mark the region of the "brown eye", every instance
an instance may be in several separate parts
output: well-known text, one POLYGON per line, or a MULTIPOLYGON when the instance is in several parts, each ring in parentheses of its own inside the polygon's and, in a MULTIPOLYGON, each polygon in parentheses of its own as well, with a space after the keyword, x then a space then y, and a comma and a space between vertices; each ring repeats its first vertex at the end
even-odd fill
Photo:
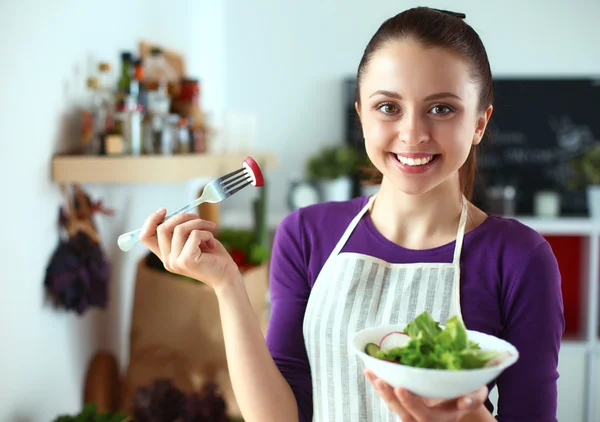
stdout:
POLYGON ((385 103, 378 106, 377 109, 378 110, 388 115, 395 114, 398 110, 396 106, 392 104, 388 103, 385 103))
POLYGON ((452 107, 445 105, 441 104, 434 106, 431 110, 431 112, 436 115, 447 115, 455 111, 452 107))

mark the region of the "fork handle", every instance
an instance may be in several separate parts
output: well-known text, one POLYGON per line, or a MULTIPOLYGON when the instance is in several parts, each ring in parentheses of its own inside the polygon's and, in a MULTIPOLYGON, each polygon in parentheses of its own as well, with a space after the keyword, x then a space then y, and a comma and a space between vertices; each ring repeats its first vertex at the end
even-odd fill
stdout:
POLYGON ((139 241, 139 236, 142 229, 139 229, 123 234, 119 236, 117 242, 120 249, 125 252, 131 250, 139 241))
MULTIPOLYGON (((142 229, 139 229, 125 233, 119 236, 117 242, 120 249, 125 252, 131 250, 139 241, 139 236, 142 229)), ((178 214, 184 213, 196 207, 201 203, 204 202, 203 195, 201 197, 186 205, 170 213, 165 216, 161 223, 174 216, 178 214)))

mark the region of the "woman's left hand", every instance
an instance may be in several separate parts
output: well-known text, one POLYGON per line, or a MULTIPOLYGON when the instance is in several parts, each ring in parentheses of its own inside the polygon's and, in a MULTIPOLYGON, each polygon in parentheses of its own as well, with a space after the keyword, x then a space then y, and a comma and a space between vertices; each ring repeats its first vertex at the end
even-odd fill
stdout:
POLYGON ((466 396, 451 400, 437 400, 422 398, 402 388, 394 388, 384 381, 378 378, 370 370, 365 370, 365 375, 392 411, 398 415, 403 422, 457 422, 467 415, 479 409, 485 402, 488 396, 488 388, 485 386, 466 396))

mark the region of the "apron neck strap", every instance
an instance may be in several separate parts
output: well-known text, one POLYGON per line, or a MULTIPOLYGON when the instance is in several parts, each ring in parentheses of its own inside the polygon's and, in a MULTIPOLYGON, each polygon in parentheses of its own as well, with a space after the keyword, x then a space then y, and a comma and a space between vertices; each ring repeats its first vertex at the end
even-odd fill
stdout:
POLYGON ((365 205, 354 218, 348 226, 344 233, 338 242, 331 254, 333 256, 338 255, 363 216, 370 208, 375 198, 373 194, 365 205))
MULTIPOLYGON (((466 228, 466 224, 468 213, 468 202, 464 194, 462 197, 462 206, 460 219, 457 234, 453 259, 453 264, 458 264, 460 260, 464 236, 466 228)), ((364 206, 354 218, 348 226, 342 237, 340 239, 331 254, 333 256, 338 255, 363 216, 371 207, 375 199, 376 195, 372 195, 364 206)))
POLYGON ((454 255, 453 260, 453 264, 459 264, 463 241, 466 228, 466 224, 468 213, 468 202, 465 196, 463 194, 462 199, 462 207, 460 219, 455 245, 454 255))

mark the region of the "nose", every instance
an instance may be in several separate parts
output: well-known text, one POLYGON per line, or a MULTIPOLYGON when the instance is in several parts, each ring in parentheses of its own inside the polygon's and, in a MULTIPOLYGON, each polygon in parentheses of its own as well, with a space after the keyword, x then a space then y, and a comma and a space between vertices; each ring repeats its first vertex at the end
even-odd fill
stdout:
POLYGON ((410 146, 415 146, 429 141, 430 138, 428 125, 419 114, 414 112, 408 113, 405 112, 404 116, 398 123, 399 126, 398 131, 399 140, 404 144, 410 146))

